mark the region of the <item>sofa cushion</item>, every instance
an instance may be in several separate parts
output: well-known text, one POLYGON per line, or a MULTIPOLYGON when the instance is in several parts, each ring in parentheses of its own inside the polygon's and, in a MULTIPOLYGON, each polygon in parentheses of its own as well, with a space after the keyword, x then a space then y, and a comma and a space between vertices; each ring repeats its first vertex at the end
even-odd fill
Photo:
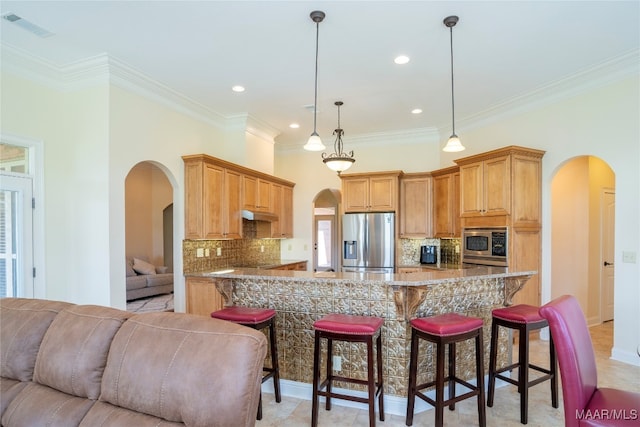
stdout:
POLYGON ((29 382, 14 380, 6 378, 0 377, 0 416, 3 414, 9 404, 15 397, 29 382))
POLYGON ((169 268, 166 266, 156 266, 156 273, 159 274, 163 274, 168 273, 169 268))
POLYGON ((126 268, 126 277, 132 277, 137 276, 137 274, 133 268, 132 260, 130 263, 127 259, 126 268))
POLYGON ((141 289, 147 286, 147 277, 153 277, 151 276, 141 275, 137 275, 135 276, 126 278, 126 290, 128 291, 137 289, 141 289))
POLYGON ((123 324, 113 340, 103 378, 100 400, 121 407, 155 416, 173 422, 182 422, 191 426, 223 426, 228 427, 254 425, 262 379, 262 368, 266 352, 266 337, 260 332, 240 325, 201 316, 178 313, 146 313, 133 316, 123 324))
POLYGON ((22 390, 9 404, 2 416, 1 422, 3 427, 42 426, 70 427, 78 425, 89 410, 95 401, 84 398, 72 396, 39 384, 29 382, 22 390))
MULTIPOLYGON (((92 427, 96 426, 107 427, 136 426, 134 427, 181 426, 185 425, 182 423, 175 423, 160 419, 157 417, 118 407, 105 402, 97 401, 91 408, 82 421, 79 427, 92 427)), ((216 424, 212 420, 211 425, 216 424)))
POLYGON ((156 274, 155 266, 154 265, 142 260, 138 259, 139 258, 134 258, 133 261, 133 265, 132 267, 135 272, 139 274, 149 275, 153 275, 156 274))
POLYGON ((43 338, 49 326, 58 313, 65 308, 72 306, 70 303, 55 301, 36 300, 21 298, 1 298, 0 303, 0 354, 0 376, 21 381, 28 381, 32 379, 36 358, 43 338))
POLYGON ((158 286, 172 284, 173 282, 173 273, 167 273, 163 274, 150 275, 146 276, 147 286, 158 286))
POLYGON ((43 339, 34 372, 33 381, 74 396, 84 397, 95 400, 99 397, 102 377, 112 339, 125 320, 133 314, 127 312, 107 307, 91 305, 77 305, 61 311, 51 324, 43 339))

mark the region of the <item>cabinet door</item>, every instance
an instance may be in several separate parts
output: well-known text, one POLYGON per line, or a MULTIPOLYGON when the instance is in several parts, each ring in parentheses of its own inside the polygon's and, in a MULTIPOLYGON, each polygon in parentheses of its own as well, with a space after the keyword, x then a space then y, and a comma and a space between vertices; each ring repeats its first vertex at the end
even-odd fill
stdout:
POLYGON ((283 187, 277 184, 273 184, 271 190, 271 205, 273 208, 273 212, 278 215, 278 221, 271 222, 271 237, 276 238, 280 238, 282 233, 281 229, 282 229, 283 216, 282 207, 283 187))
POLYGON ((224 238, 224 176, 225 170, 220 167, 205 163, 203 171, 203 192, 204 196, 203 229, 203 238, 215 239, 216 238, 224 238))
POLYGON ((257 196, 257 203, 256 208, 258 211, 271 212, 275 211, 277 208, 271 206, 271 197, 272 183, 258 178, 257 183, 257 187, 258 191, 257 196))
POLYGON ((452 235, 456 237, 461 236, 461 223, 460 218, 461 214, 460 205, 460 173, 458 172, 453 174, 452 183, 452 192, 453 192, 451 196, 452 210, 451 214, 452 218, 452 235))
POLYGON ((460 167, 460 184, 461 190, 460 207, 461 215, 466 216, 472 216, 481 215, 483 211, 483 161, 471 164, 460 167))
POLYGON ((401 180, 401 202, 400 209, 401 215, 400 232, 400 236, 404 238, 419 238, 432 237, 432 219, 431 186, 432 180, 429 176, 419 178, 410 178, 401 180))
MULTIPOLYGON (((288 186, 282 186, 282 207, 280 213, 280 230, 282 238, 293 238, 294 234, 293 229, 293 188, 288 186)), ((306 264, 305 262, 304 270, 306 271, 306 264)))
POLYGON ((185 239, 195 239, 202 238, 203 202, 203 179, 202 174, 203 164, 200 162, 190 162, 185 164, 185 239))
POLYGON ((517 155, 512 155, 512 174, 513 178, 512 187, 512 217, 513 225, 517 227, 539 227, 541 220, 541 159, 532 157, 517 155))
POLYGON ((223 300, 222 296, 217 290, 212 280, 203 278, 187 277, 185 282, 186 288, 186 312, 190 314, 195 314, 210 317, 211 312, 219 310, 223 308, 223 300))
POLYGON ((396 211, 398 187, 398 182, 397 177, 371 177, 369 180, 369 210, 386 212, 391 211, 396 211))
POLYGON ((238 239, 242 238, 241 191, 241 184, 242 176, 240 173, 230 170, 226 170, 224 180, 225 195, 224 200, 219 201, 224 205, 225 218, 223 234, 225 238, 238 239))
POLYGON ((250 176, 243 175, 242 179, 243 195, 243 208, 249 210, 255 211, 257 209, 258 201, 258 179, 250 176))
POLYGON ((368 210, 369 200, 369 178, 350 178, 348 179, 343 179, 342 185, 344 200, 344 208, 345 212, 363 212, 368 210))
POLYGON ((453 183, 454 177, 452 173, 447 175, 437 176, 433 178, 434 208, 434 227, 435 237, 452 237, 454 227, 453 220, 453 203, 454 199, 453 190, 453 183))
POLYGON ((502 156, 484 161, 483 179, 484 181, 484 205, 483 214, 496 215, 503 215, 509 213, 511 202, 511 184, 510 161, 510 156, 502 156))

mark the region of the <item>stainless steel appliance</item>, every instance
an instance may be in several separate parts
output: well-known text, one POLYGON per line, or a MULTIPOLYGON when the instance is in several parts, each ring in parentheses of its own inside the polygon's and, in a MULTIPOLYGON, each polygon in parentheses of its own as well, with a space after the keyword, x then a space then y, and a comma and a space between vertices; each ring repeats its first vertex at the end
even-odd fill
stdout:
POLYGON ((347 272, 394 273, 395 222, 395 213, 350 213, 343 215, 343 250, 342 271, 347 272))
POLYGON ((423 245, 420 249, 420 264, 437 264, 437 247, 434 245, 423 245))
POLYGON ((463 246, 462 259, 462 263, 507 267, 508 265, 508 232, 507 227, 490 227, 488 228, 465 228, 462 232, 462 242, 463 246))

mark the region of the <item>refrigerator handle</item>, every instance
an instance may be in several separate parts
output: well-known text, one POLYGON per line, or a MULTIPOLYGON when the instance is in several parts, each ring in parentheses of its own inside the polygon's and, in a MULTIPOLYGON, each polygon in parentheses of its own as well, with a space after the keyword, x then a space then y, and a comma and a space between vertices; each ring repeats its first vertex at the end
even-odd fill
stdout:
POLYGON ((365 215, 364 222, 364 229, 363 254, 364 258, 363 260, 365 263, 365 267, 369 266, 368 265, 368 256, 369 234, 368 223, 368 219, 365 215))

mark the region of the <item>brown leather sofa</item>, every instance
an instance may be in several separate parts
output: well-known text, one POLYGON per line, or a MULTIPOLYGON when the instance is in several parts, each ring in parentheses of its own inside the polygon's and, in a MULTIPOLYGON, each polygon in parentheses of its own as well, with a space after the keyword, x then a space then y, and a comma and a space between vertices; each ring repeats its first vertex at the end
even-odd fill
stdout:
POLYGON ((2 426, 172 426, 254 426, 260 395, 263 362, 267 351, 266 337, 257 331, 225 321, 180 313, 146 313, 137 315, 108 307, 32 299, 0 298, 0 413, 2 426))

